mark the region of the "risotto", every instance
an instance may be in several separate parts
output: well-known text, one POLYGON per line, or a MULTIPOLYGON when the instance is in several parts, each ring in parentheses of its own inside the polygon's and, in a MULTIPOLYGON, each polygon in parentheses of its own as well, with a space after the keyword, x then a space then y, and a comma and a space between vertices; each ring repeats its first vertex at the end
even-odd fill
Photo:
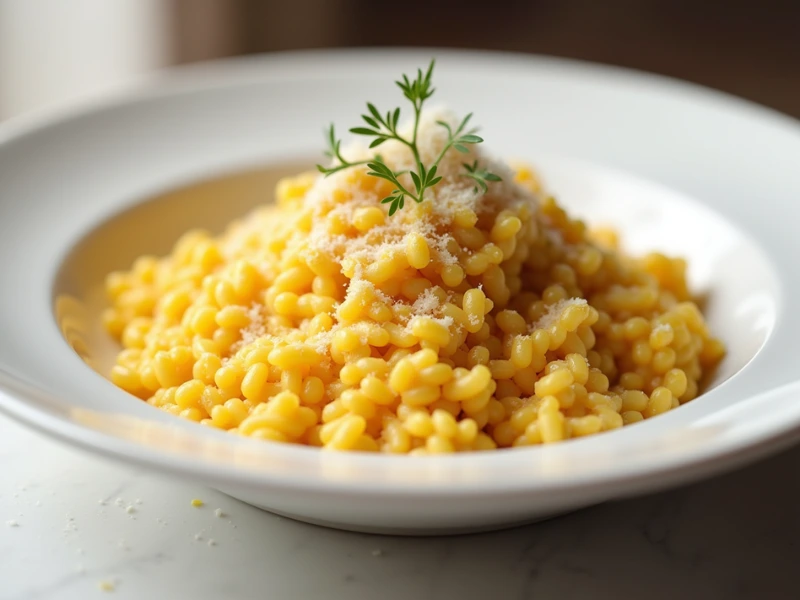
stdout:
POLYGON ((325 175, 310 171, 278 183, 275 203, 258 209, 216 237, 200 230, 186 233, 167 257, 142 256, 129 271, 110 273, 105 284, 112 305, 104 315, 105 326, 123 345, 109 377, 116 385, 156 407, 200 424, 259 439, 336 449, 421 454, 457 452, 549 443, 617 429, 662 414, 697 396, 702 379, 725 355, 722 343, 712 336, 686 285, 686 261, 654 253, 635 258, 622 252, 612 231, 592 231, 581 221, 570 217, 525 165, 513 168, 489 156, 475 143, 448 150, 448 136, 459 124, 450 112, 426 110, 403 131, 414 132, 415 148, 390 138, 381 144, 380 160, 406 181, 414 164, 438 164, 437 181, 422 200, 394 210, 386 201, 398 191, 364 165, 377 151, 355 143, 343 153, 355 166, 325 175), (494 175, 479 181, 463 174, 469 165, 494 175))

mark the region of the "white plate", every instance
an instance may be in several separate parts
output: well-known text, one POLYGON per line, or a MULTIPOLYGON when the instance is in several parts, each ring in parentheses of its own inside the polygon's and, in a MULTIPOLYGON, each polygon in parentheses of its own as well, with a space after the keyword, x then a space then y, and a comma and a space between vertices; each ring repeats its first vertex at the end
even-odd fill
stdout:
POLYGON ((224 174, 318 155, 322 127, 332 119, 342 128, 354 122, 366 99, 387 107, 398 98, 391 79, 428 62, 430 51, 324 51, 270 56, 184 70, 128 95, 77 112, 8 124, 0 129, 0 353, 0 408, 24 423, 87 450, 206 483, 252 503, 308 521, 361 530, 432 533, 497 527, 539 518, 605 500, 686 482, 754 460, 791 443, 800 423, 796 342, 800 329, 800 271, 793 267, 800 194, 800 128, 794 121, 748 103, 682 83, 611 68, 513 55, 437 51, 436 98, 460 111, 473 110, 493 152, 538 163, 550 187, 571 210, 620 226, 634 250, 657 247, 689 257, 693 284, 709 293, 709 320, 731 349, 711 391, 671 413, 616 432, 555 445, 469 455, 419 458, 322 452, 315 449, 242 439, 177 419, 125 394, 88 367, 65 341, 53 312, 55 303, 70 340, 80 339, 97 365, 107 360, 92 328, 82 325, 94 308, 54 299, 66 293, 87 300, 105 269, 122 266, 139 252, 161 252, 179 230, 195 223, 215 226, 271 193, 266 184, 275 172, 222 179, 200 195, 172 194, 113 219, 107 219, 161 192, 224 174), (157 210, 162 226, 148 238, 143 220, 157 210))

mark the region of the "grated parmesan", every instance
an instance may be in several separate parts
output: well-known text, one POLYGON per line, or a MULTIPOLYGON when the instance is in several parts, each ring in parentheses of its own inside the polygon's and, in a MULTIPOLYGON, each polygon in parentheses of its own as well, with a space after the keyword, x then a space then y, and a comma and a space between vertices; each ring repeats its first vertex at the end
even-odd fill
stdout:
POLYGON ((555 323, 561 316, 565 310, 571 306, 578 306, 587 305, 586 299, 582 298, 568 298, 560 301, 552 305, 545 314, 532 325, 531 332, 535 331, 537 329, 546 329, 555 323))
POLYGON ((441 309, 441 304, 439 299, 433 291, 433 289, 429 288, 422 292, 415 301, 412 306, 413 311, 417 315, 435 316, 437 312, 441 309))
POLYGON ((249 345, 268 334, 263 315, 263 307, 259 304, 254 302, 248 310, 247 315, 250 321, 248 325, 240 330, 240 340, 231 347, 232 352, 236 352, 239 348, 249 345))

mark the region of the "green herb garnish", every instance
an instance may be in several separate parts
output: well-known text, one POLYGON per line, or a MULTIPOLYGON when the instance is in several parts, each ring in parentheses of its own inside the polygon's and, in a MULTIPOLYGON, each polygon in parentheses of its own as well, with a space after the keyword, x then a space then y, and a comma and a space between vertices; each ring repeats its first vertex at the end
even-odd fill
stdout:
MULTIPOLYGON (((325 154, 331 158, 338 160, 340 164, 329 168, 317 164, 318 170, 326 176, 357 165, 365 165, 370 169, 367 174, 391 182, 395 187, 391 194, 380 202, 390 205, 389 212, 390 216, 404 207, 406 197, 420 204, 425 198, 425 192, 441 181, 442 177, 437 175, 438 165, 450 148, 462 153, 469 153, 468 145, 484 142, 477 134, 477 128, 466 129, 473 114, 468 114, 455 129, 443 121, 436 122, 448 132, 448 140, 433 164, 427 166, 422 162, 417 144, 417 138, 421 112, 425 101, 432 96, 435 90, 430 86, 435 61, 432 60, 426 72, 419 69, 415 80, 411 81, 404 74, 402 80, 395 82, 413 106, 414 116, 413 132, 410 139, 403 138, 397 131, 401 111, 399 107, 383 115, 373 104, 367 102, 368 114, 360 115, 367 126, 355 127, 348 130, 354 134, 373 138, 368 148, 376 148, 388 140, 395 140, 409 147, 416 163, 416 170, 394 172, 379 155, 364 161, 348 162, 341 154, 341 140, 337 138, 332 124, 327 133, 328 149, 325 154), (407 172, 414 187, 412 191, 400 182, 399 178, 407 172)), ((485 193, 488 189, 487 182, 502 181, 499 176, 479 167, 476 160, 472 165, 464 163, 464 175, 476 182, 475 191, 479 188, 485 193)))

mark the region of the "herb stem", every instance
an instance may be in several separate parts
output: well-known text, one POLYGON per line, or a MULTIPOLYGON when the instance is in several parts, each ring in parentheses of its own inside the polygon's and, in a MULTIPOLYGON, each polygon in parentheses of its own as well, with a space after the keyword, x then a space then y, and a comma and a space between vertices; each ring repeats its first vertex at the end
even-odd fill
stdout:
POLYGON ((452 148, 453 144, 452 139, 445 144, 445 145, 440 153, 437 157, 434 163, 437 167, 447 152, 449 150, 452 148))
POLYGON ((417 166, 418 172, 422 169, 422 162, 419 153, 417 143, 418 132, 422 103, 415 103, 414 110, 414 123, 412 140, 410 146, 414 156, 417 166))
POLYGON ((347 162, 340 158, 342 164, 326 169, 326 176, 355 166, 365 165, 372 161, 372 159, 365 160, 353 162, 347 162))

